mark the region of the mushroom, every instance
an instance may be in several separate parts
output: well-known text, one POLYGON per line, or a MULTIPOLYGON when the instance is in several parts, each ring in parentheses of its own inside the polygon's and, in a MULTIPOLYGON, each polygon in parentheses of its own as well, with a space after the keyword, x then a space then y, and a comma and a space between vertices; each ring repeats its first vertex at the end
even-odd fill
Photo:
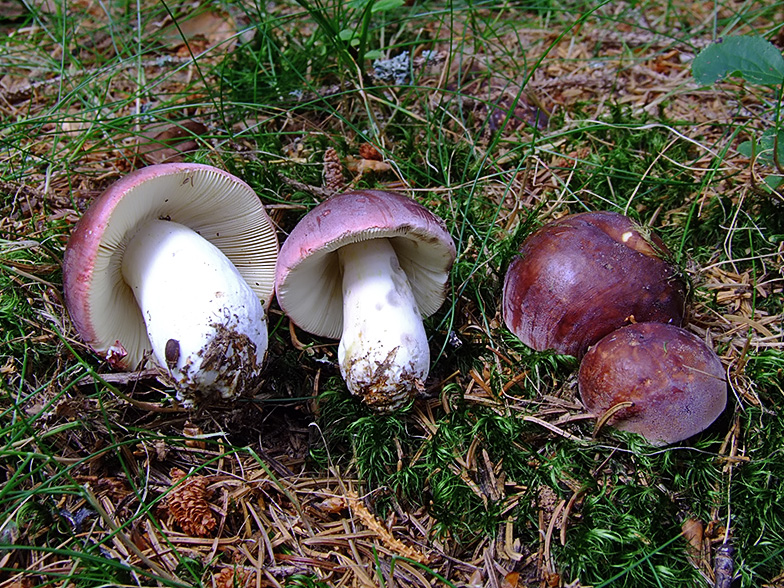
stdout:
POLYGON ((64 299, 75 327, 87 344, 115 367, 132 370, 142 365, 148 357, 171 374, 180 400, 190 407, 200 397, 234 398, 257 385, 267 347, 266 310, 272 298, 278 245, 275 229, 253 189, 233 175, 207 165, 170 163, 148 166, 122 177, 93 202, 76 226, 66 246, 63 264, 64 299))
POLYGON ((642 435, 650 442, 657 445, 676 443, 701 432, 717 419, 724 410, 727 402, 727 387, 724 368, 719 358, 705 343, 692 333, 676 326, 659 323, 637 323, 617 330, 603 338, 585 354, 579 369, 578 384, 581 397, 586 407, 600 418, 599 423, 605 422, 620 429, 642 435))
POLYGON ((391 412, 404 406, 423 385, 429 371, 429 347, 422 320, 436 311, 445 299, 448 274, 456 254, 455 246, 442 220, 411 199, 395 193, 370 190, 360 190, 336 195, 316 206, 297 224, 281 247, 276 274, 277 302, 294 323, 306 331, 322 337, 339 338, 338 359, 340 370, 350 392, 361 397, 368 406, 380 412, 391 412))
POLYGON ((581 357, 589 347, 610 332, 631 322, 664 322, 680 326, 683 322, 689 285, 671 258, 671 254, 660 238, 622 214, 610 212, 590 212, 565 216, 542 227, 527 238, 521 246, 519 256, 513 260, 506 273, 503 294, 503 318, 508 328, 525 344, 537 351, 552 350, 581 357))

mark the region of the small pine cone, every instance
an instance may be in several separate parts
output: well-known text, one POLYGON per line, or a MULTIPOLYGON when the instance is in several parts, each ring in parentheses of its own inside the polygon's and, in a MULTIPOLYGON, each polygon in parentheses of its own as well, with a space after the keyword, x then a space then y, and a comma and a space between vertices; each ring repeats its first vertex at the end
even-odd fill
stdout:
MULTIPOLYGON (((211 530, 215 528, 217 523, 207 500, 208 494, 207 490, 208 480, 203 476, 191 476, 190 478, 175 488, 166 499, 165 508, 184 532, 190 535, 200 537, 208 536, 211 530)), ((170 473, 173 484, 186 476, 185 472, 174 467, 170 473)))
POLYGON ((383 157, 376 147, 369 143, 362 143, 359 148, 359 154, 361 158, 369 160, 379 161, 383 161, 383 157))
POLYGON ((346 190, 346 182, 343 176, 342 164, 335 149, 330 146, 325 152, 323 158, 323 186, 329 193, 336 194, 346 190))
POLYGON ((218 574, 214 575, 213 580, 215 588, 243 588, 247 586, 249 582, 251 574, 239 568, 223 567, 218 574))

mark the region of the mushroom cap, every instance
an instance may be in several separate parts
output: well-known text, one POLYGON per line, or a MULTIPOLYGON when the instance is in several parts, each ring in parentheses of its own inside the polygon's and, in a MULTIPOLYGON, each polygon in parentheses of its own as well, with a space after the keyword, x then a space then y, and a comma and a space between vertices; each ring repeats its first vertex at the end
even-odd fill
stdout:
POLYGON ((505 324, 524 343, 539 352, 549 349, 581 357, 589 347, 610 332, 629 323, 653 321, 681 325, 684 318, 688 285, 661 239, 626 216, 613 212, 603 211, 569 215, 547 224, 530 235, 521 246, 519 256, 512 261, 505 276, 502 307, 505 324))
POLYGON ((632 406, 618 410, 608 421, 611 426, 642 435, 652 444, 670 444, 686 439, 704 430, 719 417, 725 408, 727 400, 727 386, 724 369, 718 356, 698 337, 682 328, 660 323, 638 323, 621 328, 606 336, 586 353, 581 363, 578 376, 580 394, 585 406, 599 417, 613 407, 623 402, 632 402, 632 406))
POLYGON ((446 296, 446 282, 456 255, 455 245, 442 220, 416 202, 398 193, 372 190, 359 190, 336 195, 318 205, 302 218, 282 245, 276 272, 276 292, 278 303, 294 323, 306 331, 322 337, 340 338, 343 328, 343 306, 342 279, 337 252, 342 245, 378 238, 388 238, 409 281, 420 313, 424 317, 430 316, 440 307, 446 296))
POLYGON ((139 365, 151 348, 144 321, 132 291, 124 281, 121 268, 125 245, 143 223, 155 219, 168 219, 187 226, 218 247, 236 267, 266 309, 270 303, 274 288, 274 275, 278 244, 275 228, 257 195, 247 184, 229 173, 207 165, 183 163, 168 163, 149 166, 130 173, 113 184, 93 202, 77 224, 68 241, 63 259, 63 277, 65 301, 73 323, 85 342, 119 368, 128 369, 139 365))

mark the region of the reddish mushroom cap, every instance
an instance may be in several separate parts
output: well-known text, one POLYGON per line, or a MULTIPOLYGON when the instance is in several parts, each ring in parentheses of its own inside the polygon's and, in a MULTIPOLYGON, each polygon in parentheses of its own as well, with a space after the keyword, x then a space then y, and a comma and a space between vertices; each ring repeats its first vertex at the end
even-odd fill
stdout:
POLYGON ((681 441, 706 429, 724 410, 727 400, 727 387, 724 368, 718 356, 702 341, 692 333, 676 326, 657 323, 639 323, 621 328, 606 336, 586 353, 581 363, 578 376, 580 395, 586 407, 599 417, 607 411, 623 402, 632 402, 630 407, 622 408, 608 420, 608 424, 643 436, 654 444, 666 444, 681 441))
POLYGON ((278 302, 293 322, 306 331, 323 337, 340 338, 343 329, 342 284, 337 252, 342 245, 378 238, 389 239, 412 288, 420 313, 427 317, 439 309, 445 298, 448 275, 456 254, 454 243, 442 220, 416 202, 398 193, 370 190, 361 190, 336 195, 318 205, 302 218, 282 245, 276 272, 276 293, 278 302))
POLYGON ((129 174, 112 185, 94 201, 77 224, 68 241, 63 262, 63 278, 65 299, 72 321, 84 340, 97 352, 122 369, 138 366, 151 348, 142 316, 132 292, 123 280, 121 266, 125 244, 141 224, 151 219, 168 219, 187 226, 218 247, 232 262, 265 307, 269 306, 274 287, 274 270, 278 247, 275 228, 254 191, 245 183, 229 173, 207 165, 180 163, 150 165, 129 174))
POLYGON ((550 349, 580 357, 590 345, 631 320, 638 322, 654 321, 682 325, 687 297, 687 284, 675 264, 669 261, 670 254, 662 240, 625 216, 611 212, 592 212, 570 215, 545 225, 527 238, 521 247, 519 256, 510 264, 505 278, 502 307, 505 324, 522 342, 538 351, 550 349))

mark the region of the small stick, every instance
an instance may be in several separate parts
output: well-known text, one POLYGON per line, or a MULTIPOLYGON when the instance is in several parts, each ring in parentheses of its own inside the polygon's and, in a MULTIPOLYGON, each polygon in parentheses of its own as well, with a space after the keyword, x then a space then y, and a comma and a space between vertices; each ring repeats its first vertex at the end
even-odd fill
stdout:
POLYGON ((630 401, 624 401, 616 404, 611 407, 598 419, 593 432, 593 438, 595 439, 600 431, 615 414, 624 409, 634 406, 634 403, 630 401))

